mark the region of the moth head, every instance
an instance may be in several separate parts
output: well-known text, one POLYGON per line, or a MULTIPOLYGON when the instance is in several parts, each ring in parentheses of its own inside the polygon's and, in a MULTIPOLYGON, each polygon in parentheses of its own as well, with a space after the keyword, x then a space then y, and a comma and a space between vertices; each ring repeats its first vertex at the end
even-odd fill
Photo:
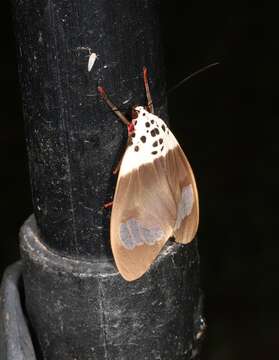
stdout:
POLYGON ((138 123, 138 122, 142 121, 142 116, 143 112, 146 112, 145 108, 137 105, 132 107, 132 119, 129 125, 128 126, 128 134, 130 135, 134 132, 136 127, 138 123))
POLYGON ((132 107, 131 116, 132 122, 136 122, 135 121, 138 117, 139 112, 138 109, 138 107, 140 106, 136 105, 132 107))
POLYGON ((144 113, 148 112, 147 111, 143 106, 137 106, 139 105, 132 107, 132 122, 135 126, 136 125, 138 121, 142 121, 143 112, 144 113))

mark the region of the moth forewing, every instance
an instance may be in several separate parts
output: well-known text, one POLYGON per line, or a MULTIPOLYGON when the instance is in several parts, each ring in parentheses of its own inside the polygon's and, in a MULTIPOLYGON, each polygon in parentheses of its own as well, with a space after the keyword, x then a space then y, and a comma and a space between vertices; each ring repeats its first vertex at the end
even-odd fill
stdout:
POLYGON ((166 159, 166 174, 168 181, 170 190, 172 193, 176 203, 176 212, 175 221, 173 225, 173 235, 176 242, 183 243, 185 244, 193 240, 197 231, 199 220, 199 204, 197 187, 194 175, 188 160, 178 142, 169 129, 171 136, 167 138, 171 140, 171 146, 172 150, 167 152, 166 159), (181 207, 187 210, 184 214, 180 212, 181 207), (185 196, 185 191, 188 196, 185 196))
POLYGON ((176 241, 183 243, 191 241, 195 234, 198 223, 198 199, 195 181, 191 168, 183 152, 174 136, 162 120, 141 107, 137 107, 138 117, 135 123, 135 131, 130 143, 125 152, 121 165, 114 198, 111 219, 111 245, 116 264, 123 277, 129 281, 137 279, 146 272, 170 236, 176 236, 176 241))
POLYGON ((198 228, 199 220, 199 204, 198 193, 196 183, 193 172, 189 163, 183 151, 178 144, 176 157, 178 173, 177 175, 179 179, 183 179, 180 186, 181 188, 181 195, 180 199, 178 203, 177 218, 176 223, 174 227, 174 236, 176 242, 185 244, 191 242, 195 236, 198 228), (179 211, 181 208, 181 203, 185 210, 184 216, 179 220, 179 211))
MULTIPOLYGON (((144 166, 138 170, 136 169, 122 177, 121 170, 120 171, 114 198, 111 220, 111 242, 114 258, 118 269, 121 274, 126 280, 131 281, 136 279, 143 275, 148 269, 172 233, 172 228, 167 220, 172 217, 171 212, 165 205, 169 200, 164 197, 160 198, 159 194, 151 189, 149 182, 153 177, 153 186, 158 186, 157 176, 155 176, 156 170, 149 164, 149 169, 143 170, 144 166), (141 175, 144 170, 145 176, 141 175), (160 213, 160 206, 162 210, 160 213)), ((125 154, 121 164, 125 166, 125 154)))

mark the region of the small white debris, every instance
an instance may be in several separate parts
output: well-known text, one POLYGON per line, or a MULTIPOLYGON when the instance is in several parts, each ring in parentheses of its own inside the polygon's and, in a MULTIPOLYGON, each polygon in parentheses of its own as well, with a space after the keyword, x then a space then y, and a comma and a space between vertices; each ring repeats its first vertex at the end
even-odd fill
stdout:
POLYGON ((91 53, 88 61, 88 72, 90 72, 91 71, 94 64, 97 58, 97 57, 96 53, 91 53))
POLYGON ((39 31, 38 41, 39 43, 43 43, 43 40, 42 33, 43 32, 39 31))

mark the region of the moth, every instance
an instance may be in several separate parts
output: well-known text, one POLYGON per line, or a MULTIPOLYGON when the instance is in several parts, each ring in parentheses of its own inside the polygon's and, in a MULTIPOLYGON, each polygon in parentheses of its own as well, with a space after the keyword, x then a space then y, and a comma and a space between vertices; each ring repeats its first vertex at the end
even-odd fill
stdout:
POLYGON ((174 237, 176 242, 186 244, 192 241, 197 231, 199 220, 199 204, 197 187, 192 169, 184 153, 177 140, 165 122, 154 114, 154 107, 152 102, 146 68, 144 68, 143 75, 147 102, 147 106, 137 106, 132 108, 132 121, 128 120, 110 100, 103 87, 99 86, 98 91, 106 103, 127 127, 128 131, 128 138, 127 147, 118 168, 119 173, 112 205, 110 232, 111 246, 116 265, 122 277, 128 281, 133 281, 141 277, 150 267, 162 248, 170 237, 174 237))

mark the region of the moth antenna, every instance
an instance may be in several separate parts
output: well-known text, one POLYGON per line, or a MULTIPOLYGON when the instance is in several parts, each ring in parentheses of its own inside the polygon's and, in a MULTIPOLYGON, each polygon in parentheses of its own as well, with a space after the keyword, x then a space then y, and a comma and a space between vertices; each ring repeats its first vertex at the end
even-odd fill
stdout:
POLYGON ((108 97, 103 87, 99 86, 98 85, 97 89, 99 93, 104 100, 108 106, 118 117, 125 125, 129 126, 130 122, 128 120, 119 110, 111 101, 108 97))
POLYGON ((143 69, 143 73, 144 83, 146 93, 147 101, 147 106, 150 113, 154 114, 154 108, 152 100, 149 86, 148 77, 148 72, 146 67, 144 65, 143 69))
POLYGON ((167 94, 169 94, 171 93, 183 84, 193 77, 215 66, 220 64, 219 62, 215 62, 213 63, 203 67, 200 69, 194 72, 188 76, 172 87, 167 91, 167 94))

